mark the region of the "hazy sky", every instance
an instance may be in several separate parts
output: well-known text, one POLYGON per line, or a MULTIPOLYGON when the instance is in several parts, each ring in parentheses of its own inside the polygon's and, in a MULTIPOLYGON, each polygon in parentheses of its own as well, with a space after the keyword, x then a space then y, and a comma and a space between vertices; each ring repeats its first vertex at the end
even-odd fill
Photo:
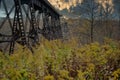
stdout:
MULTIPOLYGON (((5 0, 6 6, 7 4, 7 9, 9 10, 13 5, 13 0, 5 0)), ((5 10, 3 8, 3 4, 1 4, 0 9, 0 17, 6 17, 5 12, 5 10)), ((13 14, 10 15, 13 16, 13 14)))
POLYGON ((50 3, 61 10, 65 8, 69 9, 71 5, 72 6, 76 6, 79 2, 80 4, 82 0, 48 0, 50 3))
MULTIPOLYGON (((71 6, 75 7, 77 4, 82 2, 82 0, 49 0, 51 4, 55 7, 60 9, 61 10, 67 8, 68 10, 71 6)), ((13 0, 5 0, 5 1, 10 3, 7 3, 7 6, 10 7, 11 7, 11 6, 13 2, 13 0)), ((0 17, 3 16, 1 17, 5 17, 4 13, 6 12, 0 10, 0 17)), ((98 1, 102 4, 104 5, 106 2, 106 0, 95 0, 98 1)), ((110 2, 108 3, 112 5, 110 6, 114 5, 112 3, 112 0, 107 0, 110 2)), ((0 9, 1 9, 1 8, 0 7, 0 9)))
POLYGON ((5 17, 4 12, 0 10, 0 17, 5 17))
MULTIPOLYGON (((60 9, 61 10, 65 8, 69 9, 71 5, 72 6, 76 6, 77 4, 82 2, 84 0, 49 0, 51 4, 60 9)), ((106 0, 95 0, 100 3, 104 6, 106 2, 106 0)), ((110 5, 112 6, 112 0, 107 0, 110 5)))

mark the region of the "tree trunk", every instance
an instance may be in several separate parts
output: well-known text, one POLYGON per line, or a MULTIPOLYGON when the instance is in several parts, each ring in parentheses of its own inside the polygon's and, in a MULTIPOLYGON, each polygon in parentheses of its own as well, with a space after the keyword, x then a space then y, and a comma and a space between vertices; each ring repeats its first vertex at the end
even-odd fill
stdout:
POLYGON ((94 19, 93 15, 95 14, 90 15, 92 16, 91 21, 91 29, 90 40, 92 44, 94 41, 94 36, 93 38, 94 32, 94 19))
POLYGON ((93 39, 93 31, 94 27, 93 29, 93 23, 91 23, 91 44, 94 40, 93 39))
POLYGON ((119 15, 119 22, 118 29, 119 27, 118 34, 118 40, 120 40, 120 13, 119 15))

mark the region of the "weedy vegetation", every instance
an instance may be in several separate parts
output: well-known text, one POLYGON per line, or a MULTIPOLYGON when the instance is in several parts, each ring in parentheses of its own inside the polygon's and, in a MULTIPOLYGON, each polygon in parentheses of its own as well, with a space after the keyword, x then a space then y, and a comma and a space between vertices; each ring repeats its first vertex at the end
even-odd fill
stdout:
POLYGON ((60 40, 49 41, 45 40, 39 45, 37 47, 39 48, 33 50, 36 52, 33 55, 26 47, 23 51, 23 47, 19 45, 18 49, 16 50, 14 54, 10 55, 4 54, 1 52, 0 53, 0 80, 111 80, 109 79, 116 80, 120 80, 120 42, 115 41, 107 39, 104 42, 102 45, 97 42, 96 42, 79 47, 75 39, 68 42, 63 42, 60 40))

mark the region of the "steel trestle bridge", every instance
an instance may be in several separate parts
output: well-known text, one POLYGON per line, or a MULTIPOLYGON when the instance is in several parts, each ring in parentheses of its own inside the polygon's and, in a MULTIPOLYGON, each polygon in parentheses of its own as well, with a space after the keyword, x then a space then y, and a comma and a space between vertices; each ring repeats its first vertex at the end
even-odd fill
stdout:
POLYGON ((50 40, 62 38, 62 35, 60 21, 60 16, 61 16, 58 12, 48 1, 48 0, 0 0, 0 9, 1 13, 3 10, 4 12, 5 17, 1 18, 0 21, 0 45, 7 43, 6 48, 4 48, 4 50, 9 47, 9 53, 12 54, 14 52, 15 44, 18 43, 24 46, 26 46, 32 51, 33 51, 30 43, 33 42, 35 44, 37 44, 39 41, 39 35, 42 34, 46 39, 50 40), (9 1, 11 1, 12 4, 9 4, 9 1))

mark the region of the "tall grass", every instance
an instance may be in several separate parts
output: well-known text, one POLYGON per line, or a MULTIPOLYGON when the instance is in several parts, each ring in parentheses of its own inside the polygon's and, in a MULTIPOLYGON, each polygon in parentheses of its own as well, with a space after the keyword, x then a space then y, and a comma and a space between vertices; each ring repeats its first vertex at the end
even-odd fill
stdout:
POLYGON ((51 41, 43 40, 41 44, 37 46, 38 47, 34 49, 35 53, 33 55, 26 47, 23 51, 23 47, 19 45, 18 49, 16 50, 14 54, 10 55, 4 54, 1 52, 0 53, 0 80, 99 80, 108 80, 111 78, 115 80, 119 80, 120 78, 120 43, 110 40, 106 40, 104 44, 102 45, 101 45, 98 43, 97 42, 86 45, 79 47, 76 40, 72 40, 68 42, 62 42, 61 40, 57 40, 51 41))

